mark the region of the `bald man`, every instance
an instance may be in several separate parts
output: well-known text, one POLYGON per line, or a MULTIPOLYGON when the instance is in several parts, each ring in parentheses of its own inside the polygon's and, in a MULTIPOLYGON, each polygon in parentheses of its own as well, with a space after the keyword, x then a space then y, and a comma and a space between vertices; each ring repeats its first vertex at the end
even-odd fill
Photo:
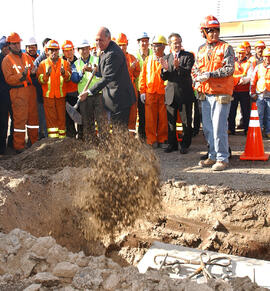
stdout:
POLYGON ((100 60, 98 68, 98 73, 101 78, 98 82, 93 85, 88 91, 81 93, 79 97, 82 103, 86 98, 90 98, 101 90, 103 91, 103 101, 105 109, 110 113, 112 123, 119 123, 127 127, 129 119, 130 107, 135 103, 136 99, 135 92, 130 79, 126 62, 125 56, 120 47, 116 43, 112 41, 110 32, 106 27, 101 27, 96 36, 96 40, 97 48, 101 51, 100 60))

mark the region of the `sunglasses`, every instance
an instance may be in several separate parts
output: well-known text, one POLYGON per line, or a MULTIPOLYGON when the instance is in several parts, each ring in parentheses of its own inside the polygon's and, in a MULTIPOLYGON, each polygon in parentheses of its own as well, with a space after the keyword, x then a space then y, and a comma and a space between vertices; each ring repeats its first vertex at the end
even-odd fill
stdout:
POLYGON ((164 45, 162 44, 152 44, 152 47, 162 47, 164 45))
POLYGON ((213 32, 211 33, 215 32, 219 32, 219 29, 215 28, 207 28, 205 29, 206 33, 210 33, 213 32))

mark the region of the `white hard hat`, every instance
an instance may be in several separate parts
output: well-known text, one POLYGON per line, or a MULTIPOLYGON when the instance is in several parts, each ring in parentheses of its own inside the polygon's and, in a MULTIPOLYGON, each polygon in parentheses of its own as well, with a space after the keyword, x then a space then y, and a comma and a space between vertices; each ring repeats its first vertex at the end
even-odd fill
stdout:
POLYGON ((24 44, 27 46, 33 45, 37 45, 37 41, 36 41, 35 37, 30 37, 26 43, 24 44))
POLYGON ((77 48, 89 47, 88 46, 90 47, 90 44, 88 40, 85 39, 83 40, 82 41, 78 43, 77 48))

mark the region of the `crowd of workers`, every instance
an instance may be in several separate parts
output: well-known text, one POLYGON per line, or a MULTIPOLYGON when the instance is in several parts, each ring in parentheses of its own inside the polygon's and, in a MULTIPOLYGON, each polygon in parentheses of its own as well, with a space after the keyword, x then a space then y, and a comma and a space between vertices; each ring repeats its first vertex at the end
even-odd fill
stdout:
POLYGON ((258 108, 261 129, 266 137, 270 139, 270 50, 263 41, 257 41, 254 47, 255 55, 251 55, 251 45, 246 41, 236 47, 236 55, 231 45, 219 39, 220 23, 216 17, 209 15, 201 22, 201 34, 205 41, 196 54, 183 50, 181 36, 177 33, 170 34, 167 41, 166 36, 156 35, 151 42, 147 33, 140 34, 137 39, 139 48, 135 57, 127 52, 128 42, 127 36, 122 33, 114 40, 108 29, 103 27, 99 29, 94 44, 90 44, 87 40, 82 40, 76 47, 79 56, 77 59, 72 41, 66 40, 61 47, 64 56, 59 56, 60 46, 57 41, 48 38, 43 41, 44 51, 38 56, 36 39, 31 37, 25 46, 25 54, 21 49, 21 37, 16 33, 11 33, 7 38, 3 36, 0 40, 1 88, 0 103, 0 154, 4 153, 7 146, 13 147, 20 154, 25 148, 25 135, 27 130, 28 147, 43 137, 56 138, 70 137, 87 140, 102 132, 104 123, 119 123, 127 127, 131 135, 135 135, 138 120, 138 135, 154 148, 161 147, 166 154, 177 150, 180 144, 180 154, 187 154, 192 141, 192 137, 199 132, 201 118, 205 138, 208 145, 208 155, 198 163, 202 167, 211 167, 215 171, 222 171, 228 167, 230 154, 229 149, 228 134, 235 134, 237 106, 240 102, 242 118, 242 124, 245 134, 248 130, 251 101, 256 101, 258 108), (66 108, 66 102, 75 107, 81 115, 82 123, 76 125, 66 108), (181 141, 178 137, 179 122, 183 123, 181 141), (7 142, 8 122, 11 118, 10 135, 7 142), (165 56, 164 49, 168 44, 171 52, 165 56))

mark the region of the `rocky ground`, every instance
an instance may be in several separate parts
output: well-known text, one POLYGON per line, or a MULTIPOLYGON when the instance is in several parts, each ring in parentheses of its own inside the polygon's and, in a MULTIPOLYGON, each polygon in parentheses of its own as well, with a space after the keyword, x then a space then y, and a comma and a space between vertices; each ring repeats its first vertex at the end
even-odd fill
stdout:
MULTIPOLYGON (((270 184, 269 180, 270 162, 239 161, 239 155, 244 151, 246 138, 240 131, 234 136, 230 136, 230 143, 233 153, 229 169, 223 172, 213 172, 209 169, 202 169, 197 166, 201 154, 205 153, 206 145, 201 131, 194 139, 188 155, 181 155, 177 152, 166 154, 160 149, 152 150, 143 144, 124 135, 97 146, 67 139, 60 141, 42 140, 21 154, 0 157, 0 290, 194 290, 198 288, 194 281, 171 281, 167 275, 154 270, 144 275, 138 273, 135 266, 154 240, 196 248, 269 260, 270 226, 270 184)), ((263 290, 244 278, 224 282, 212 281, 200 286, 201 290, 263 290)), ((270 152, 270 140, 263 140, 265 152, 270 152)))

